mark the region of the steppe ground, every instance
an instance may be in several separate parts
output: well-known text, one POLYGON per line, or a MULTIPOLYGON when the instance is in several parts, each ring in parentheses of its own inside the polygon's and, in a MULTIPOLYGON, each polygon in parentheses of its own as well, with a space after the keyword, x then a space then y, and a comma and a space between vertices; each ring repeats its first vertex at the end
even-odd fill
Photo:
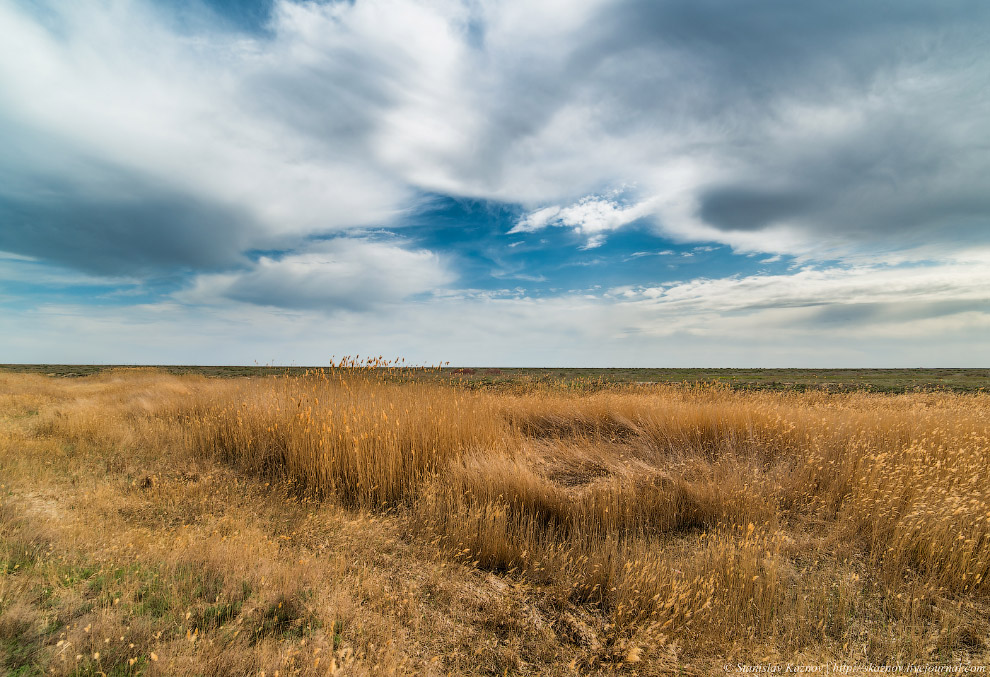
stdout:
POLYGON ((470 370, 417 371, 373 362, 271 376, 219 378, 149 369, 94 370, 80 379, 6 370, 0 377, 0 667, 15 675, 294 674, 721 674, 742 664, 851 665, 856 675, 883 664, 990 665, 990 403, 980 371, 887 374, 868 391, 849 377, 830 382, 818 372, 760 375, 696 373, 694 378, 470 370))

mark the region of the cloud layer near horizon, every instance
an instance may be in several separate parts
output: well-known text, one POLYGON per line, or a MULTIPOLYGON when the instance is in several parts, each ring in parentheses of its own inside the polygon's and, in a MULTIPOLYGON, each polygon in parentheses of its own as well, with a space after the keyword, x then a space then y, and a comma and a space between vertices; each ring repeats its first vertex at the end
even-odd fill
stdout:
MULTIPOLYGON (((721 309, 726 316, 782 311, 794 320, 831 328, 824 307, 844 308, 854 327, 903 325, 892 305, 919 298, 917 322, 966 315, 980 327, 987 310, 978 273, 990 250, 990 37, 990 6, 976 0, 878 5, 844 2, 802 4, 773 0, 737 5, 694 0, 464 1, 360 0, 355 3, 274 1, 265 22, 247 31, 193 1, 177 7, 140 0, 83 0, 69 4, 0 2, 0 251, 103 279, 172 280, 174 289, 162 302, 188 306, 285 309, 295 312, 358 313, 430 297, 442 309, 494 293, 461 289, 457 258, 401 234, 429 194, 488 201, 517 208, 520 216, 506 232, 517 243, 534 242, 556 227, 575 234, 577 246, 597 251, 616 234, 634 227, 653 234, 659 245, 718 243, 739 254, 782 255, 799 265, 768 276, 741 275, 728 264, 720 277, 591 292, 599 305, 624 309, 614 322, 656 337, 650 317, 697 335, 725 330, 700 320, 717 311, 703 304, 686 313, 670 294, 697 289, 746 291, 764 304, 721 309)), ((562 294, 533 304, 563 304, 590 314, 578 296, 562 294)), ((545 278, 545 271, 513 270, 518 280, 545 278)), ((532 351, 532 341, 520 338, 517 355, 532 351)), ((516 305, 530 293, 512 290, 516 305)))
POLYGON ((987 267, 974 264, 934 270, 920 280, 913 269, 874 269, 809 271, 793 276, 764 275, 688 282, 649 289, 615 288, 598 295, 574 293, 540 299, 505 293, 462 293, 395 305, 383 313, 340 311, 329 322, 325 315, 295 308, 271 310, 246 301, 203 305, 174 302, 94 307, 53 303, 5 314, 0 320, 5 349, 28 362, 45 362, 56 352, 67 362, 89 362, 96 353, 115 363, 188 363, 190 355, 203 357, 193 363, 224 364, 325 364, 331 355, 382 354, 418 362, 514 366, 736 366, 793 367, 864 366, 875 367, 932 366, 985 366, 985 338, 990 331, 989 273, 987 267), (27 325, 35 329, 30 336, 18 330, 27 325))

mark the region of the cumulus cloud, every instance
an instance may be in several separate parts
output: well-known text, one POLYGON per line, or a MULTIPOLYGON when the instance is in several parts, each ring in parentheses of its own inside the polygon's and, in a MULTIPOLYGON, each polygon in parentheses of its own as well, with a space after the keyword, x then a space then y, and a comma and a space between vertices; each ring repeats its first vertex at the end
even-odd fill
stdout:
POLYGON ((551 206, 536 210, 522 217, 509 232, 510 234, 534 232, 550 226, 569 227, 576 233, 587 239, 584 248, 591 249, 602 245, 608 232, 613 231, 645 217, 652 212, 650 201, 646 201, 629 206, 622 206, 613 198, 602 196, 587 196, 567 207, 551 206))
POLYGON ((198 277, 193 287, 176 295, 181 301, 210 304, 234 301, 263 306, 294 309, 312 309, 328 312, 343 310, 359 311, 375 309, 442 288, 455 278, 436 254, 426 250, 410 250, 397 243, 354 238, 336 238, 309 246, 304 252, 275 257, 262 256, 250 269, 233 273, 206 274, 198 277))

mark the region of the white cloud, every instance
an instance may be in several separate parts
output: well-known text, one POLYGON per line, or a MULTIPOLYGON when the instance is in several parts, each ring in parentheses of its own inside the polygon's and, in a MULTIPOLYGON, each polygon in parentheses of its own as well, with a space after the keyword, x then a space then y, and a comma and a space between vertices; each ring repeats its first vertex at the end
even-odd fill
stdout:
POLYGON ((383 305, 394 304, 416 295, 437 290, 453 281, 454 276, 437 255, 427 250, 412 250, 404 247, 402 242, 383 242, 354 238, 336 238, 309 246, 304 252, 278 257, 261 257, 253 267, 243 272, 199 275, 191 288, 177 294, 175 298, 186 303, 214 304, 232 301, 283 308, 319 310, 329 312, 345 309, 354 311, 380 309, 383 305))
POLYGON ((603 244, 607 233, 619 229, 652 213, 652 202, 647 200, 628 206, 621 205, 616 199, 606 196, 589 195, 566 207, 550 206, 535 210, 522 217, 508 233, 512 234, 534 232, 550 226, 567 227, 586 239, 584 248, 588 249, 597 247, 603 244))
POLYGON ((700 279, 663 286, 614 289, 612 293, 618 297, 637 300, 655 307, 685 313, 724 313, 772 308, 788 308, 861 305, 868 304, 902 304, 906 306, 953 302, 990 303, 990 268, 976 264, 944 264, 923 266, 805 269, 791 274, 761 275, 715 279, 700 279))
POLYGON ((513 228, 509 232, 510 234, 521 233, 535 232, 549 226, 557 220, 562 208, 558 206, 548 206, 534 211, 521 218, 513 228))

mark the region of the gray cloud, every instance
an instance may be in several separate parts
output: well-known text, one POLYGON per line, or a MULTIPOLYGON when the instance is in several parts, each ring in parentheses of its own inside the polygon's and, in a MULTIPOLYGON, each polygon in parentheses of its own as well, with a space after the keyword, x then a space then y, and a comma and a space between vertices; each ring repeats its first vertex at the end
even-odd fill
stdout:
POLYGON ((973 300, 951 300, 936 302, 919 303, 911 301, 902 302, 838 304, 822 307, 804 320, 806 328, 817 328, 823 330, 833 330, 854 329, 865 326, 882 326, 892 324, 909 324, 917 321, 932 320, 967 313, 976 314, 984 318, 990 317, 990 299, 975 299, 973 300))
POLYGON ((799 194, 795 191, 784 191, 774 192, 758 187, 745 187, 739 185, 709 191, 701 196, 700 216, 706 222, 728 230, 752 230, 808 212, 818 200, 813 196, 799 194))
POLYGON ((119 182, 122 192, 114 196, 84 194, 74 185, 40 184, 34 199, 5 195, 0 187, 0 250, 36 257, 99 275, 154 275, 185 270, 212 270, 228 268, 245 262, 241 253, 251 242, 256 230, 251 215, 241 210, 201 199, 197 196, 173 192, 122 177, 119 182))

